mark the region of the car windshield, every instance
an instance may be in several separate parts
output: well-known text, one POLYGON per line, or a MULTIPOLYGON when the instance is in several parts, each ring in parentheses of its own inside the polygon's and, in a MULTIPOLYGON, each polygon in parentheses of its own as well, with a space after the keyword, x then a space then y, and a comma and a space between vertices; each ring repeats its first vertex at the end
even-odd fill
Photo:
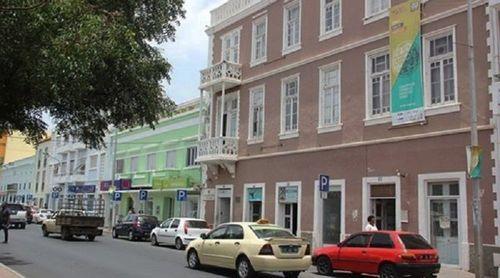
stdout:
POLYGON ((152 216, 147 216, 143 215, 138 217, 138 221, 142 223, 152 223, 156 224, 158 222, 156 217, 152 216))
POLYGON ((190 228, 207 229, 209 228, 208 223, 206 221, 196 220, 190 220, 188 221, 187 222, 187 226, 190 228))
POLYGON ((433 248, 423 237, 419 235, 409 234, 401 234, 399 236, 404 245, 406 249, 433 249, 433 248))
POLYGON ((273 226, 259 225, 251 225, 250 227, 258 238, 295 238, 295 236, 285 229, 273 226))

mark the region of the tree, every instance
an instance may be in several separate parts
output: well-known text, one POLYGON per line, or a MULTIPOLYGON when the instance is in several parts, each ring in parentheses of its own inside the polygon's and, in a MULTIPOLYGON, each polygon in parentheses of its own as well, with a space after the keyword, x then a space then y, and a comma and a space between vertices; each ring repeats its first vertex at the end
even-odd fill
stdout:
POLYGON ((174 40, 176 28, 185 14, 183 8, 184 0, 25 0, 33 2, 17 9, 12 3, 23 2, 18 0, 0 0, 0 133, 18 130, 28 137, 29 142, 35 143, 43 138, 47 125, 42 119, 42 114, 47 111, 53 118, 56 132, 74 137, 91 147, 100 147, 104 142, 104 137, 110 125, 123 129, 139 125, 149 125, 153 128, 160 117, 170 115, 175 107, 175 103, 164 95, 160 80, 169 80, 171 66, 155 47, 149 44, 154 41, 161 43, 174 40))

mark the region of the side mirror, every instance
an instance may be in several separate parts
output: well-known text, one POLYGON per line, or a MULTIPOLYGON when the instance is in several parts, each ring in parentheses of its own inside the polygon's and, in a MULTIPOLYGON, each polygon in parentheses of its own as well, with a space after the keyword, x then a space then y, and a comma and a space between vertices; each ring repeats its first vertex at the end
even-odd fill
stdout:
POLYGON ((207 237, 208 236, 204 233, 203 232, 200 236, 201 239, 206 239, 207 237))

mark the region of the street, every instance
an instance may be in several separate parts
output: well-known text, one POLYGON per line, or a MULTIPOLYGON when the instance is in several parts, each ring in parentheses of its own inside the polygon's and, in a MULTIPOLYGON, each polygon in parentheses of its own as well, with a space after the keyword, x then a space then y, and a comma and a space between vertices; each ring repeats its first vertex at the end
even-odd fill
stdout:
MULTIPOLYGON (((44 238, 41 233, 40 226, 32 224, 27 226, 26 230, 10 230, 9 244, 0 244, 0 262, 29 278, 44 278, 67 277, 75 278, 98 277, 118 277, 122 278, 153 277, 235 277, 235 272, 216 268, 206 268, 196 271, 187 268, 183 251, 178 251, 169 247, 153 247, 147 242, 130 242, 124 239, 114 240, 109 234, 99 237, 92 243, 78 238, 68 242, 60 239, 58 235, 52 235, 48 238, 44 238)), ((262 275, 259 277, 273 278, 282 276, 268 275, 262 275)), ((312 277, 312 274, 304 274, 300 277, 312 277)), ((2 233, 0 239, 4 240, 2 233)))

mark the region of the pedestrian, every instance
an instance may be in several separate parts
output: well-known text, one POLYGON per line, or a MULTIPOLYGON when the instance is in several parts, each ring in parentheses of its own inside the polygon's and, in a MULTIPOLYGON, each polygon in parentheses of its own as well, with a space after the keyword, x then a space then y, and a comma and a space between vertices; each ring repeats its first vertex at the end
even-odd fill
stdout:
POLYGON ((1 207, 0 211, 0 215, 1 229, 3 229, 4 233, 4 239, 3 243, 7 243, 8 241, 8 231, 10 224, 10 216, 11 212, 6 203, 4 203, 1 207))
POLYGON ((135 211, 133 207, 132 206, 129 210, 128 214, 131 215, 131 214, 135 214, 135 211))
POLYGON ((378 231, 378 229, 376 225, 375 216, 371 215, 367 218, 368 223, 365 228, 365 231, 378 231))

